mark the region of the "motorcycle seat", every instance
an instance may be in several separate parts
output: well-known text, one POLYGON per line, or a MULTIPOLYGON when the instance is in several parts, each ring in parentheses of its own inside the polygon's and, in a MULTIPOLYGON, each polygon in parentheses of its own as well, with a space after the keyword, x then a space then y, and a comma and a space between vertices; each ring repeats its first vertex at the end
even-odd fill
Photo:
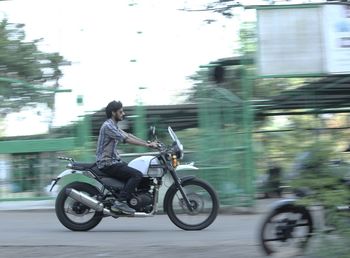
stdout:
POLYGON ((122 182, 113 178, 110 176, 104 173, 97 167, 96 163, 91 163, 73 162, 75 163, 71 163, 71 168, 74 169, 82 171, 92 171, 96 175, 105 183, 116 188, 123 189, 125 184, 125 182, 122 182))
POLYGON ((300 187, 295 189, 294 190, 294 194, 298 197, 302 198, 303 197, 309 196, 315 193, 309 188, 307 187, 300 187))
POLYGON ((102 177, 109 177, 108 175, 104 173, 100 170, 98 168, 96 164, 97 163, 88 163, 78 162, 74 162, 72 163, 71 164, 71 168, 76 170, 85 171, 93 171, 97 176, 102 177))
POLYGON ((96 163, 86 163, 79 162, 75 162, 71 163, 71 165, 72 170, 73 169, 80 170, 88 170, 92 169, 95 165, 96 167, 96 163))

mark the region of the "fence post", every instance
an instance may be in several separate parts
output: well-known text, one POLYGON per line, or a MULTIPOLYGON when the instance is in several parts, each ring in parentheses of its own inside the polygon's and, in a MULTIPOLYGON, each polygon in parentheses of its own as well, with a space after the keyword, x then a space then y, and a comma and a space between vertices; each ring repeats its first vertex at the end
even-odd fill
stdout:
POLYGON ((252 145, 252 141, 253 123, 254 122, 253 115, 254 117, 251 103, 252 93, 252 78, 250 74, 249 70, 243 60, 242 73, 242 78, 243 104, 243 127, 244 139, 245 153, 244 158, 245 182, 246 191, 248 195, 250 204, 253 205, 255 192, 255 188, 253 184, 254 180, 254 161, 252 145))

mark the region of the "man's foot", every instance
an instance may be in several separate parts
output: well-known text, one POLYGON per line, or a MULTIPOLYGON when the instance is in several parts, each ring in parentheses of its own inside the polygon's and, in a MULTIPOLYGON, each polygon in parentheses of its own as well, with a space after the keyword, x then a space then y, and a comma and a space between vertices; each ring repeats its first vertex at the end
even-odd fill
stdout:
POLYGON ((121 211, 128 214, 132 214, 135 213, 135 210, 127 205, 126 203, 116 200, 112 206, 111 205, 111 210, 114 212, 119 212, 121 211))

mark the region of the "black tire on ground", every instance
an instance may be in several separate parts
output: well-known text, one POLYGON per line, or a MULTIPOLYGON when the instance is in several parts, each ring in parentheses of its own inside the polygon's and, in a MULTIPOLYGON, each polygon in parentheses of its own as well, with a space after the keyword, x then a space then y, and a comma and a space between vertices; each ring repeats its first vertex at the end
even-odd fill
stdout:
MULTIPOLYGON (((55 210, 57 217, 62 224, 67 228, 73 231, 87 231, 93 228, 99 224, 103 217, 103 213, 95 211, 94 215, 87 221, 82 223, 78 223, 70 219, 65 211, 65 202, 69 196, 65 193, 67 188, 71 188, 85 193, 91 196, 95 196, 100 194, 99 190, 95 187, 89 184, 81 182, 74 182, 62 188, 56 199, 55 206, 55 210)), ((90 209, 88 207, 84 206, 86 209, 90 209)))
POLYGON ((166 195, 165 210, 168 216, 173 223, 178 227, 184 230, 201 230, 207 227, 213 223, 217 216, 219 208, 219 200, 217 195, 213 188, 206 182, 197 178, 192 179, 182 183, 183 187, 194 185, 202 188, 210 197, 212 201, 212 208, 209 215, 205 220, 198 224, 188 224, 180 220, 177 215, 172 204, 177 192, 179 194, 178 190, 174 187, 169 188, 168 192, 166 195))
MULTIPOLYGON (((274 238, 265 238, 267 232, 266 231, 268 226, 273 219, 274 218, 279 216, 283 214, 301 214, 300 218, 305 221, 305 223, 295 224, 294 225, 293 231, 297 227, 306 227, 306 232, 304 242, 303 240, 302 245, 298 246, 299 249, 304 249, 306 246, 309 240, 312 235, 313 229, 313 223, 311 215, 307 209, 303 206, 299 206, 292 204, 287 205, 283 206, 272 211, 268 214, 264 220, 260 231, 259 240, 262 247, 266 255, 271 255, 275 253, 279 253, 284 250, 277 250, 272 247, 270 243, 277 242, 281 242, 288 241, 288 238, 283 239, 287 234, 283 235, 283 237, 276 235, 277 231, 273 233, 274 238)), ((292 234, 289 239, 293 239, 292 234)), ((280 222, 285 224, 286 222, 280 222)))

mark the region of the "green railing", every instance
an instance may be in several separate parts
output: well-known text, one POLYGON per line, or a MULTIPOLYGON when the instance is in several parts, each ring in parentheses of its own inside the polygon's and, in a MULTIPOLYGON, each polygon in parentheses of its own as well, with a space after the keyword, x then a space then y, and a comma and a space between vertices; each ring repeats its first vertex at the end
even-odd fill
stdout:
MULTIPOLYGON (((254 159, 252 151, 252 130, 253 116, 250 101, 249 79, 244 78, 243 89, 245 93, 243 101, 220 87, 207 85, 203 88, 202 95, 198 102, 198 115, 199 127, 194 139, 186 139, 195 142, 191 149, 193 151, 187 161, 194 161, 200 169, 195 174, 211 183, 217 191, 222 204, 232 206, 250 206, 254 204, 255 189, 254 184, 254 159)), ((50 198, 45 191, 45 187, 49 184, 51 179, 64 170, 64 164, 55 158, 61 155, 71 156, 80 161, 92 162, 94 157, 96 138, 92 137, 91 116, 87 115, 79 120, 70 135, 58 138, 0 141, 0 160, 6 163, 0 178, 0 200, 37 199, 50 198)), ((136 110, 133 122, 134 133, 143 139, 147 134, 148 126, 145 121, 146 109, 140 104, 136 110)), ((185 171, 181 174, 194 173, 194 171, 185 171)), ((144 151, 143 149, 136 149, 138 153, 144 151)), ((125 155, 126 160, 131 155, 125 155)), ((183 144, 187 145, 185 138, 183 144)))

